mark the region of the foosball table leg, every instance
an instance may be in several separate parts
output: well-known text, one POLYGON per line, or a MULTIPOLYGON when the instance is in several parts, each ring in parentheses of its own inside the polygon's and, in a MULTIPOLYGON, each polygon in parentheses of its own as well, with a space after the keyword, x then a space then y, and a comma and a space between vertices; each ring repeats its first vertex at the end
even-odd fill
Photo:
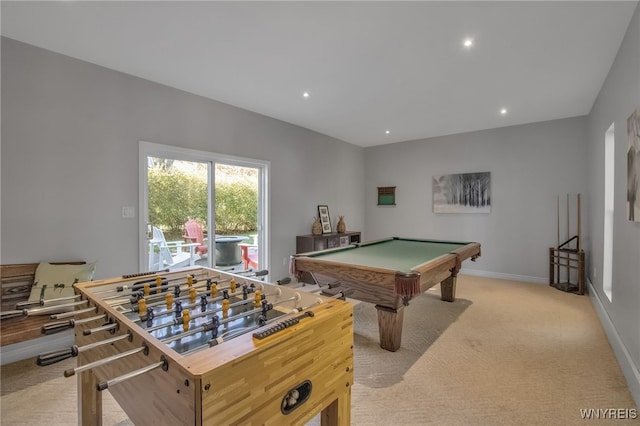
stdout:
POLYGON ((102 398, 100 393, 97 389, 98 383, 98 378, 89 370, 79 374, 77 379, 78 405, 78 422, 79 426, 87 426, 89 425, 102 426, 102 398))
POLYGON ((351 396, 350 392, 343 392, 342 394, 321 412, 321 426, 335 426, 350 425, 350 420, 351 396))

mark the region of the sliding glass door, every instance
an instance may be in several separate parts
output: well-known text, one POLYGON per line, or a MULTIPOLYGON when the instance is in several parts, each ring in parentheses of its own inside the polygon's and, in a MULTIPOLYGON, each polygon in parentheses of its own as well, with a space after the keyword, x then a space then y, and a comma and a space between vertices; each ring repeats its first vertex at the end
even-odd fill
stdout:
POLYGON ((268 162, 143 142, 140 142, 140 225, 141 229, 140 246, 140 271, 151 271, 198 265, 213 267, 230 270, 267 269, 268 262, 267 193, 268 162))

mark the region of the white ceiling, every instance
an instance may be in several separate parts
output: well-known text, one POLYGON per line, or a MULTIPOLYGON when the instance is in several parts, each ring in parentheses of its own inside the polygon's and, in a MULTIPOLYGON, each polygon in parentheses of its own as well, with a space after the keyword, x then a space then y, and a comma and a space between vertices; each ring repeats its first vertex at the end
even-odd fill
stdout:
POLYGON ((1 35, 302 126, 360 146, 367 146, 588 114, 621 43, 638 1, 498 2, 373 1, 334 2, 219 2, 215 1, 177 2, 93 2, 75 1, 19 2, 1 1, 1 35), (471 50, 461 46, 465 36, 475 39, 471 50), (502 107, 509 110, 503 117, 499 112, 502 107), (303 91, 310 92, 310 98, 302 98, 303 91))

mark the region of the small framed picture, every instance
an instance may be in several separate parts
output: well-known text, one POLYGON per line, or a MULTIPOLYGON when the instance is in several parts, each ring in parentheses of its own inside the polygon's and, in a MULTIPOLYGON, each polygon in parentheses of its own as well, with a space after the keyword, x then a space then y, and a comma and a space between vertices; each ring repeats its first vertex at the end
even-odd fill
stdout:
POLYGON ((396 206, 395 197, 395 192, 396 186, 392 187, 378 187, 378 206, 396 206))
POLYGON ((332 230, 329 212, 328 207, 327 205, 318 205, 318 212, 320 220, 322 227, 322 232, 323 234, 330 233, 333 231, 332 230))

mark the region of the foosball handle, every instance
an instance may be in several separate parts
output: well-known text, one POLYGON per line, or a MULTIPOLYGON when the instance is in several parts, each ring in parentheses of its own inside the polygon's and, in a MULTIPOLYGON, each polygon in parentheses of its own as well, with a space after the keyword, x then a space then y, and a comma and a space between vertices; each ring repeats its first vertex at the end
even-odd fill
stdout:
POLYGON ((282 285, 289 284, 291 282, 291 278, 289 277, 285 277, 285 278, 278 280, 277 283, 278 285, 282 285))
POLYGON ((36 359, 37 365, 42 366, 47 366, 59 362, 77 355, 77 346, 72 346, 72 347, 55 351, 50 352, 43 354, 38 355, 36 359))
POLYGON ((65 321, 59 321, 47 323, 42 326, 42 334, 48 335, 60 332, 74 327, 74 320, 67 320, 65 321))
POLYGON ((6 320, 11 318, 22 317, 28 316, 28 310, 26 309, 20 309, 18 310, 11 310, 0 313, 0 319, 2 320, 6 320))

